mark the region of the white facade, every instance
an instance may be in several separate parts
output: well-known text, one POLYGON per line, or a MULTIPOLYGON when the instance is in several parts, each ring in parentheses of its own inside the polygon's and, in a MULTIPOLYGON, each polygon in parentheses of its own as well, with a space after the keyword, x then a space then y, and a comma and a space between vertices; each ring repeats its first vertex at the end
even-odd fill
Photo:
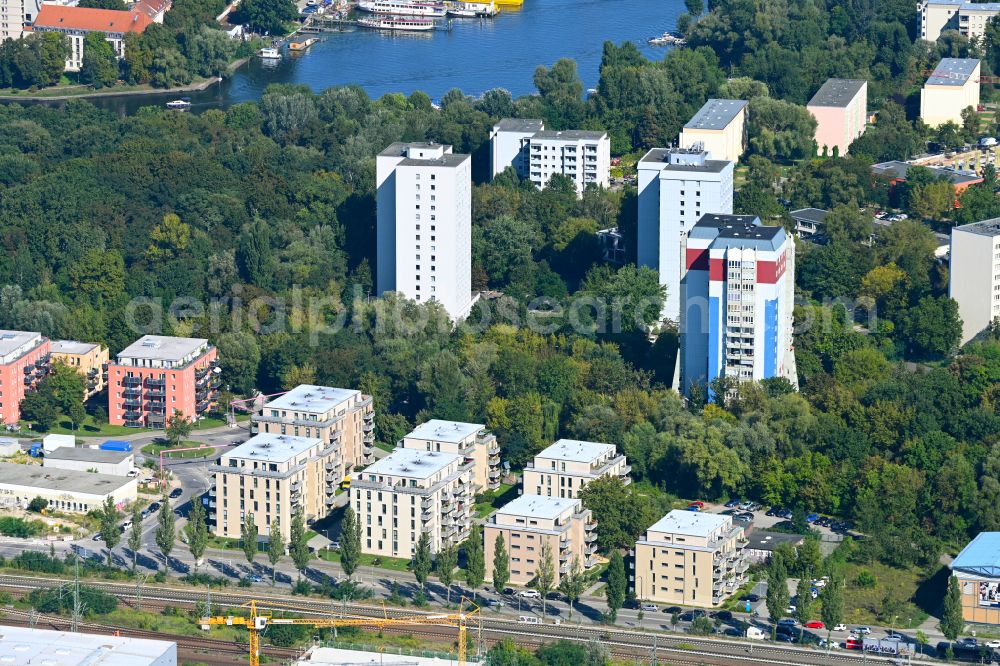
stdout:
POLYGON ((1000 13, 1000 3, 977 3, 970 0, 925 0, 917 5, 920 22, 920 38, 930 41, 937 41, 944 30, 956 30, 961 34, 972 39, 982 38, 989 20, 1000 13))
POLYGON ((123 509, 137 499, 137 482, 135 478, 42 467, 35 465, 22 465, 0 462, 0 508, 26 508, 35 497, 40 497, 48 501, 48 508, 53 511, 84 514, 102 507, 107 498, 111 497, 118 508, 123 509))
POLYGON ((651 149, 638 163, 638 235, 637 252, 638 264, 656 270, 667 291, 663 318, 678 323, 680 316, 681 280, 685 267, 682 262, 682 243, 688 232, 705 213, 731 214, 733 210, 733 161, 712 160, 709 153, 700 149, 651 149))
POLYGON ((23 27, 31 24, 37 16, 42 0, 0 0, 0 41, 8 39, 19 39, 27 34, 23 27))
POLYGON ((560 131, 545 131, 542 120, 530 119, 503 119, 491 130, 491 178, 494 178, 508 167, 513 167, 520 178, 529 180, 538 187, 544 188, 554 174, 562 174, 573 180, 578 193, 582 193, 588 184, 607 188, 610 184, 610 140, 606 132, 574 130, 560 131))
POLYGON ((997 218, 953 228, 951 237, 949 294, 958 304, 962 328, 961 344, 965 344, 980 334, 995 320, 1000 317, 1000 218, 997 218))
POLYGON ((967 108, 972 107, 974 111, 980 103, 980 60, 973 59, 943 58, 940 62, 921 90, 920 118, 929 126, 934 128, 950 121, 960 126, 962 122, 961 113, 967 108))
POLYGON ((623 454, 619 454, 613 444, 564 439, 560 439, 537 454, 523 471, 522 488, 527 493, 540 496, 564 498, 576 498, 587 484, 603 476, 616 476, 626 485, 631 483, 630 468, 623 454))
POLYGON ((46 452, 43 461, 43 467, 51 469, 63 469, 125 477, 134 467, 134 454, 127 452, 111 451, 85 447, 61 447, 51 452, 46 452))
POLYGON ((492 490, 499 488, 501 476, 500 465, 500 448, 495 435, 486 429, 485 425, 432 419, 418 426, 396 444, 399 448, 450 453, 463 456, 465 463, 473 465, 473 481, 479 491, 492 490))
POLYGON ((123 636, 69 632, 5 625, 0 633, 0 663, 11 664, 32 664, 60 666, 177 666, 176 642, 145 639, 123 636))
POLYGON ((379 294, 394 291, 409 299, 422 303, 433 300, 440 303, 454 321, 464 318, 473 304, 471 284, 471 159, 469 155, 452 154, 452 147, 436 144, 414 144, 394 143, 377 156, 377 260, 376 281, 379 294))

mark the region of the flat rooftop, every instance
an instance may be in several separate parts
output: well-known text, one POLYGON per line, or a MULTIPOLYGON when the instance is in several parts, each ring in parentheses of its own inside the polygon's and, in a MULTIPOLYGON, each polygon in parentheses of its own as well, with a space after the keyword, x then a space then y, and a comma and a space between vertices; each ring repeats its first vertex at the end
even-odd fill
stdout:
POLYGON ((953 232, 957 231, 991 237, 1000 236, 1000 218, 994 218, 952 228, 953 232))
POLYGON ((82 355, 90 352, 98 348, 99 344, 67 340, 54 340, 50 342, 50 351, 53 353, 58 353, 76 355, 82 355))
POLYGON ((672 510, 648 529, 648 531, 699 537, 707 537, 714 531, 725 525, 730 517, 717 514, 680 510, 672 510))
POLYGON ((524 494, 506 504, 498 510, 496 514, 541 519, 555 519, 567 511, 582 505, 579 499, 563 498, 524 494))
POLYGON ((495 125, 493 130, 530 133, 539 132, 544 130, 544 122, 540 119, 503 118, 495 125))
POLYGON ((860 80, 830 78, 819 89, 806 106, 831 107, 847 107, 865 86, 868 81, 860 80))
POLYGON ((790 216, 793 220, 800 221, 807 221, 817 224, 821 224, 829 213, 827 210, 810 207, 796 210, 790 212, 790 216))
POLYGON ((37 339, 40 344, 42 340, 40 332, 30 332, 6 330, 0 330, 0 356, 6 356, 12 353, 21 347, 37 339))
MULTIPOLYGON (((921 167, 928 169, 936 176, 945 178, 954 185, 963 185, 977 183, 982 181, 982 177, 973 173, 967 173, 951 169, 931 166, 921 167)), ((899 180, 905 180, 908 172, 912 167, 921 165, 913 165, 900 161, 889 161, 884 163, 874 164, 871 168, 876 175, 880 175, 899 180)))
POLYGON ((28 487, 45 490, 92 495, 106 495, 136 481, 127 477, 90 473, 81 471, 50 468, 33 465, 20 465, 0 462, 0 485, 28 487))
POLYGON ((132 457, 132 452, 115 451, 84 447, 75 447, 63 446, 44 454, 43 464, 48 460, 65 460, 112 464, 118 464, 132 457))
POLYGON ((572 130, 565 130, 561 131, 549 130, 543 130, 535 133, 533 139, 552 140, 598 140, 608 135, 605 131, 572 130))
POLYGON ((714 99, 709 99, 684 126, 684 129, 698 129, 721 130, 726 128, 747 106, 748 102, 744 100, 714 99))
POLYGON ((783 543, 788 543, 794 545, 801 543, 804 539, 803 535, 792 534, 755 529, 747 535, 749 549, 756 550, 770 551, 773 550, 783 543))
POLYGON ((419 425, 410 432, 404 438, 454 443, 459 443, 483 429, 485 425, 479 424, 432 419, 419 425))
POLYGON ((362 472, 365 477, 371 474, 389 476, 396 476, 415 479, 427 479, 462 458, 458 455, 450 453, 397 448, 392 453, 369 466, 362 472))
POLYGON ((150 335, 144 336, 118 353, 119 358, 151 359, 169 361, 181 361, 193 354, 208 343, 208 339, 150 335))
MULTIPOLYGON (((427 657, 391 654, 390 652, 369 652, 323 647, 313 647, 306 652, 299 661, 295 662, 295 666, 446 666, 450 666, 451 661, 434 657, 427 657)), ((468 662, 469 666, 479 666, 482 662, 476 662, 472 656, 468 662)))
POLYGON ((172 642, 129 637, 58 631, 5 625, 0 628, 0 662, 19 665, 34 664, 49 666, 141 666, 154 663, 160 666, 176 666, 176 644, 172 642))
POLYGON ((589 463, 594 460, 609 452, 615 452, 615 446, 611 444, 567 439, 560 439, 537 454, 536 458, 554 459, 570 462, 582 462, 589 463))
POLYGON ((261 433, 251 438, 244 443, 225 453, 224 457, 228 459, 236 458, 269 462, 285 462, 323 442, 318 439, 293 436, 274 433, 261 433))
POLYGON ((957 86, 963 86, 973 74, 980 63, 980 59, 960 58, 943 58, 939 63, 930 77, 926 81, 926 85, 957 86))
POLYGON ((981 532, 963 549, 951 564, 953 570, 986 577, 1000 578, 1000 532, 981 532))
POLYGON ((723 160, 702 159, 697 163, 675 164, 670 163, 671 154, 676 154, 693 157, 705 152, 686 148, 652 148, 639 161, 639 169, 645 164, 662 171, 669 171, 703 173, 721 173, 733 163, 723 160))
POLYGON ((277 409, 318 414, 324 414, 337 407, 360 393, 358 390, 312 385, 300 385, 286 393, 265 403, 264 409, 277 409))
POLYGON ((444 153, 440 158, 421 159, 415 158, 406 158, 400 161, 398 166, 428 166, 447 167, 451 168, 456 167, 470 159, 470 155, 464 154, 444 153))

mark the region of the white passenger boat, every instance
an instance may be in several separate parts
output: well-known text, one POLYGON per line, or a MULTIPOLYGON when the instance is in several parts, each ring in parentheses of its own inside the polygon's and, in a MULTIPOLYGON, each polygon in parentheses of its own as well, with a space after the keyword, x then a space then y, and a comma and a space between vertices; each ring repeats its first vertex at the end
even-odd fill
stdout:
POLYGON ((269 60, 277 60, 281 58, 280 52, 278 48, 270 47, 266 47, 259 50, 259 55, 262 59, 269 60))
POLYGON ((359 0, 357 9, 376 14, 400 16, 444 17, 446 13, 445 5, 438 2, 422 2, 414 0, 359 0))
POLYGON ((432 19, 400 16, 377 16, 373 17, 365 17, 358 19, 358 25, 369 28, 381 30, 396 31, 429 31, 435 29, 435 24, 432 19))

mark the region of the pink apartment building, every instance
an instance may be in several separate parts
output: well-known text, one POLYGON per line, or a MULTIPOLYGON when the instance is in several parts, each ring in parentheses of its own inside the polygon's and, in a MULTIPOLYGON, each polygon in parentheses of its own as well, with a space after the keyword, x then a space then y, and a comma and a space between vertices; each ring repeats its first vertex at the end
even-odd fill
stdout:
POLYGON ((851 143, 864 133, 867 120, 867 82, 862 80, 836 79, 832 78, 827 80, 808 103, 807 109, 817 120, 815 135, 818 156, 824 153, 824 147, 828 155, 833 155, 835 147, 840 156, 845 156, 851 143))
POLYGON ((108 380, 109 424, 133 427, 162 428, 175 410, 189 420, 194 420, 203 415, 214 405, 219 384, 216 360, 217 350, 204 339, 146 335, 119 353, 116 362, 109 364, 108 380))
POLYGON ((49 372, 50 350, 50 340, 37 332, 29 332, 0 330, 0 415, 6 425, 16 424, 20 418, 20 404, 27 392, 35 388, 37 382, 49 372))

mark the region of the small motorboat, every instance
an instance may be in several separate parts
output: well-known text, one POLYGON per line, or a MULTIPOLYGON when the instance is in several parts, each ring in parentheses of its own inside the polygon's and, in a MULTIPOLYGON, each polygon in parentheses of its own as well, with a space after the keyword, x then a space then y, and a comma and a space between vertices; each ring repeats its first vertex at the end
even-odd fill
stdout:
POLYGON ((166 103, 166 107, 170 109, 181 110, 190 108, 192 104, 186 97, 181 99, 173 100, 166 103))
POLYGON ((262 59, 269 60, 279 60, 281 56, 279 49, 274 47, 266 47, 259 50, 259 55, 262 59))

